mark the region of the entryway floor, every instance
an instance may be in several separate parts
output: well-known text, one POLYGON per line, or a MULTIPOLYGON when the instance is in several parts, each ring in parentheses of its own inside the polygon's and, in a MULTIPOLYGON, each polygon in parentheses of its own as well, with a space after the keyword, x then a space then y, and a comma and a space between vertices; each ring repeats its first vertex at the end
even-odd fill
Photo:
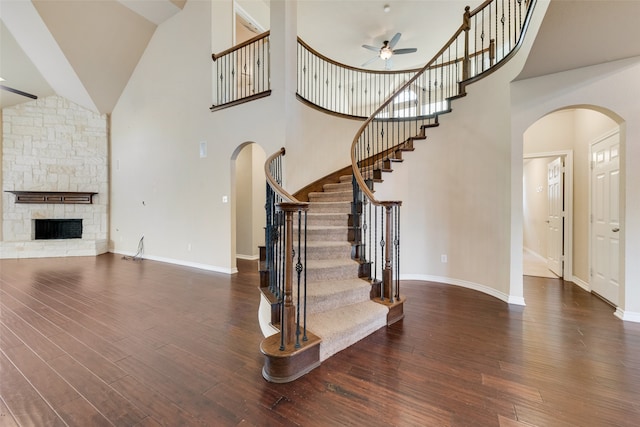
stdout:
POLYGON ((551 278, 557 278, 559 277, 547 268, 546 261, 540 257, 526 250, 523 250, 523 274, 527 276, 531 276, 551 278))

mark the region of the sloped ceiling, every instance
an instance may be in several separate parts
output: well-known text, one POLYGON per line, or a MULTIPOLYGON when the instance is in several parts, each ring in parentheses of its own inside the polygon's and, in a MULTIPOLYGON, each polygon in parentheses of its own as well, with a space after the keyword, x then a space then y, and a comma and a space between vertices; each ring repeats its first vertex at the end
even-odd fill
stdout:
POLYGON ((525 79, 632 57, 640 55, 640 0, 552 0, 550 4, 525 66, 518 79, 525 79))
MULTIPOLYGON (((4 80, 2 85, 41 97, 57 93, 90 109, 104 113, 111 112, 154 32, 157 25, 180 11, 187 0, 1 0, 0 5, 0 16, 2 20, 0 47, 0 75, 4 80)), ((0 101, 2 107, 30 100, 9 91, 0 91, 0 101)))
MULTIPOLYGON (((111 112, 158 25, 181 11, 187 1, 206 1, 202 0, 0 0, 0 77, 4 78, 2 85, 41 97, 57 94, 101 113, 111 112)), ((298 32, 301 38, 322 54, 349 65, 359 67, 376 54, 361 48, 362 43, 377 46, 398 32, 403 33, 397 48, 416 47, 419 53, 393 57, 395 70, 422 66, 448 39, 461 22, 465 4, 476 7, 481 1, 452 0, 298 0, 298 32), (390 5, 390 11, 384 12, 384 5, 390 5)), ((640 0, 552 0, 525 67, 519 78, 523 79, 624 58, 640 55, 640 26, 636 23, 640 12, 640 0)), ((0 108, 31 100, 23 96, 3 90, 0 94, 0 108)), ((382 69, 384 64, 379 60, 368 68, 382 69)), ((242 0, 264 2, 268 0, 242 0)))

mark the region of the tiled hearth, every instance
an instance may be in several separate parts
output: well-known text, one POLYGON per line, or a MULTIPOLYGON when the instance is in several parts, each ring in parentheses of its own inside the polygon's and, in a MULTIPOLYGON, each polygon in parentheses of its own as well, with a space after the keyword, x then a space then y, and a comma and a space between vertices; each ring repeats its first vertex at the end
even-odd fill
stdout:
POLYGON ((107 117, 81 107, 63 98, 54 96, 6 108, 2 112, 2 198, 2 240, 0 244, 0 258, 23 258, 96 255, 108 251, 108 122, 107 117), (82 238, 35 240, 35 219, 82 219, 82 238))

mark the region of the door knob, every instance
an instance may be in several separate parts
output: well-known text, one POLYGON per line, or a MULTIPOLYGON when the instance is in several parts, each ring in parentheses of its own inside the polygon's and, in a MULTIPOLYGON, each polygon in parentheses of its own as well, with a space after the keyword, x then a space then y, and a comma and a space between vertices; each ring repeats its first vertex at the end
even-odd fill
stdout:
POLYGON ((614 228, 613 227, 612 232, 617 232, 621 229, 617 228, 614 228))

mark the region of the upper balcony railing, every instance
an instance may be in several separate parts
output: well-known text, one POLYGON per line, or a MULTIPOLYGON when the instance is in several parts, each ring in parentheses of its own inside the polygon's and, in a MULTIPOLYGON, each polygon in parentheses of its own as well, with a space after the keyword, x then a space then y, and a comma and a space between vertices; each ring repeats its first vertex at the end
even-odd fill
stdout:
POLYGON ((213 95, 214 103, 210 109, 214 111, 270 95, 270 32, 268 31, 217 54, 212 54, 215 72, 215 80, 213 86, 213 95))
POLYGON ((376 113, 376 119, 431 116, 449 109, 449 100, 464 93, 463 85, 486 72, 494 69, 513 49, 520 39, 530 0, 488 0, 472 11, 467 7, 463 15, 463 23, 444 48, 424 68, 396 71, 385 71, 367 70, 338 63, 317 52, 302 40, 298 38, 298 71, 297 96, 303 101, 328 112, 352 117, 365 118, 369 117, 396 92, 392 102, 386 104, 384 109, 376 113), (419 77, 402 91, 397 91, 419 73, 419 77))

